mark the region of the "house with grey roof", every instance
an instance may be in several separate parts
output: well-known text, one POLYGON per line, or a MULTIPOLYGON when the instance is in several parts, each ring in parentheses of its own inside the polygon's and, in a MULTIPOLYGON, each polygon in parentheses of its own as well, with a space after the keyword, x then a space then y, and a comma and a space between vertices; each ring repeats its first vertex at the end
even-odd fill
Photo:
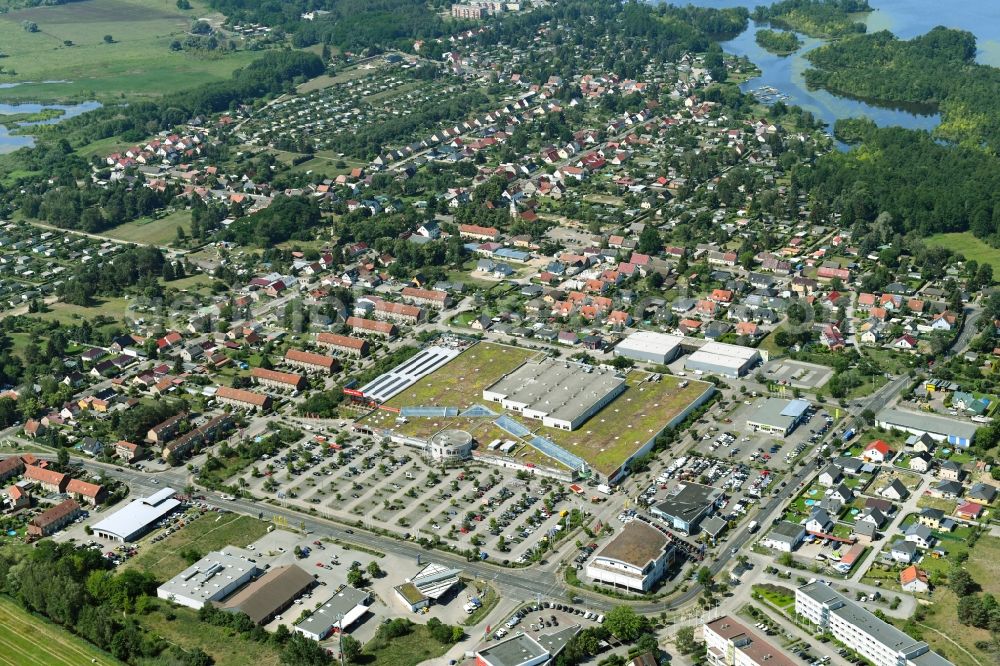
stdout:
POLYGON ((901 501, 908 497, 910 493, 902 482, 897 478, 895 478, 878 492, 881 496, 891 500, 901 501))

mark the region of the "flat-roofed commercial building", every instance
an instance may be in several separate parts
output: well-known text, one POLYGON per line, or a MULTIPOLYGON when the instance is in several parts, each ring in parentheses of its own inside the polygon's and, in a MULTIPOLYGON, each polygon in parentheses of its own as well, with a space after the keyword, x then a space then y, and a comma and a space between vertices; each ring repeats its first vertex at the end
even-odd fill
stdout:
POLYGON ((723 343, 711 342, 704 345, 699 349, 684 359, 684 366, 686 370, 708 374, 716 374, 732 378, 737 378, 745 374, 762 359, 757 349, 723 343))
POLYGON ((573 362, 549 359, 538 362, 527 362, 482 391, 484 400, 500 403, 503 407, 529 418, 541 420, 543 425, 564 430, 575 430, 625 390, 625 379, 612 370, 594 367, 573 362))
POLYGON ((951 662, 930 650, 927 643, 914 639, 902 631, 883 621, 867 610, 859 606, 823 582, 813 581, 796 588, 795 611, 797 616, 829 632, 840 642, 877 666, 951 666, 951 662))
POLYGON ((265 624, 290 606, 294 600, 313 587, 317 583, 313 576, 296 565, 291 565, 272 569, 224 601, 223 609, 232 612, 242 612, 248 615, 255 624, 265 624))
POLYGON ((691 535, 696 531, 700 521, 714 511, 717 500, 723 495, 722 490, 712 487, 695 483, 680 484, 675 493, 662 501, 650 507, 650 513, 664 521, 674 529, 691 535))
POLYGON ((795 662, 780 650, 758 636, 745 626, 730 616, 723 616, 705 624, 702 629, 706 645, 706 656, 710 666, 798 666, 795 662))
POLYGON ((539 634, 534 638, 523 633, 517 633, 503 641, 481 649, 475 652, 476 666, 537 666, 557 657, 568 642, 580 632, 580 625, 572 625, 549 634, 539 634))
POLYGON ((415 611, 425 605, 429 605, 431 601, 437 601, 458 584, 461 570, 451 568, 435 563, 429 563, 404 584, 396 587, 397 595, 415 611))
POLYGON ((638 361, 663 364, 673 361, 682 351, 681 344, 685 338, 681 336, 671 335, 648 331, 640 331, 630 335, 620 342, 614 349, 615 355, 638 361))
POLYGON ((160 490, 147 498, 140 498, 132 501, 126 506, 93 526, 93 532, 98 537, 120 542, 129 542, 137 539, 148 532, 159 521, 181 506, 180 501, 174 498, 175 490, 168 487, 160 490))
POLYGON ((219 602, 250 581, 259 571, 256 565, 241 555, 224 551, 218 552, 211 552, 173 578, 158 587, 157 597, 197 610, 209 602, 219 602))
POLYGON ((799 399, 789 400, 777 398, 767 398, 757 402, 751 415, 746 421, 747 427, 756 432, 763 432, 783 438, 792 432, 806 417, 807 412, 811 406, 808 401, 799 399))
POLYGON ((586 566, 586 575, 594 580, 618 587, 619 586, 642 592, 650 590, 659 580, 673 558, 673 548, 666 535, 658 529, 640 520, 634 520, 623 525, 622 531, 600 550, 586 566))
POLYGON ((301 620, 294 625, 294 631, 316 641, 321 641, 335 630, 344 632, 368 612, 371 598, 369 593, 349 586, 345 586, 338 590, 308 617, 301 620))
POLYGON ((896 409, 884 409, 876 415, 876 424, 882 428, 901 430, 918 436, 926 434, 937 441, 944 442, 962 448, 968 448, 973 441, 978 424, 927 413, 919 413, 896 409))

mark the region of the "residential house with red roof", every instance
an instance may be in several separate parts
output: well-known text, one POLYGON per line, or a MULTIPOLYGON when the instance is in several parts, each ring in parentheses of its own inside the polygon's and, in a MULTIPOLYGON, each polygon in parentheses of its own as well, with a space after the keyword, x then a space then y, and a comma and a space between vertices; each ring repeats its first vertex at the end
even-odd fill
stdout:
POLYGON ((24 475, 26 479, 37 482, 42 488, 50 492, 57 493, 64 493, 70 477, 62 473, 47 469, 34 465, 26 465, 24 475))
POLYGON ((75 479, 71 479, 66 486, 66 493, 72 496, 77 500, 85 501, 93 506, 103 503, 107 498, 107 491, 103 486, 75 479))
POLYGON ((888 444, 884 441, 879 439, 868 444, 865 448, 862 454, 862 458, 868 462, 877 463, 881 463, 885 462, 891 457, 892 451, 888 444))
POLYGON ((81 514, 81 507, 76 501, 69 499, 42 513, 31 520, 27 528, 28 535, 38 538, 51 535, 69 524, 81 514))

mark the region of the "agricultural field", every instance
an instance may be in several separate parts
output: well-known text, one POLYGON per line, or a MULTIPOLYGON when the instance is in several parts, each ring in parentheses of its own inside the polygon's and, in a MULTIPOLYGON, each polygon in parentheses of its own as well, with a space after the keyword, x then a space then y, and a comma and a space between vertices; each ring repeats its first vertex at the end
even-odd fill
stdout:
POLYGON ((165 581, 183 570, 189 565, 180 553, 191 548, 203 555, 228 545, 245 546, 258 539, 266 533, 268 524, 247 516, 209 512, 154 545, 149 536, 140 543, 140 555, 128 561, 125 566, 138 569, 151 574, 165 581))
POLYGON ((80 664, 98 664, 104 666, 118 666, 121 662, 65 630, 43 619, 28 613, 11 600, 0 597, 0 664, 12 666, 76 666, 80 664))
POLYGON ((924 239, 927 245, 935 247, 942 247, 961 254, 968 260, 974 260, 981 264, 990 264, 995 271, 1000 271, 1000 249, 993 248, 974 236, 971 232, 963 232, 959 233, 951 233, 937 234, 924 239))
POLYGON ((34 82, 4 90, 5 101, 27 100, 40 101, 94 99, 108 101, 121 97, 156 97, 204 83, 228 78, 233 70, 259 57, 259 53, 244 51, 222 54, 198 54, 170 50, 169 45, 175 39, 183 39, 195 18, 207 18, 219 22, 221 15, 210 15, 204 4, 195 1, 191 11, 179 11, 174 0, 84 0, 56 6, 45 6, 13 11, 0 16, 0 41, 7 56, 3 61, 4 70, 16 73, 0 76, 3 83, 34 82), (38 25, 38 32, 29 32, 21 26, 25 20, 38 25), (104 35, 110 35, 114 41, 106 44, 104 35))

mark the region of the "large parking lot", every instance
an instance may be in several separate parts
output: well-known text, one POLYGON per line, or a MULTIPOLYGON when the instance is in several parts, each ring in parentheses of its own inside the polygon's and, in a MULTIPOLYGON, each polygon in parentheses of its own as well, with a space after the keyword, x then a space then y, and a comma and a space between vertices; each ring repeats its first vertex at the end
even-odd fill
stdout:
POLYGON ((807 419, 783 439, 764 432, 755 432, 747 426, 747 421, 754 411, 755 400, 747 398, 722 420, 716 421, 707 429, 697 429, 698 438, 694 451, 703 455, 776 471, 787 470, 797 463, 805 454, 832 426, 833 418, 823 410, 811 409, 807 414, 807 419))
POLYGON ((513 470, 471 464, 461 469, 432 467, 413 450, 397 444, 377 444, 367 438, 352 437, 337 450, 315 441, 314 433, 270 458, 262 457, 256 466, 259 476, 251 470, 241 475, 248 491, 255 495, 274 498, 329 517, 396 532, 400 537, 450 543, 456 550, 478 549, 489 557, 521 563, 536 555, 539 545, 562 531, 571 510, 586 511, 589 506, 584 498, 569 492, 564 484, 542 478, 519 480, 513 470))

